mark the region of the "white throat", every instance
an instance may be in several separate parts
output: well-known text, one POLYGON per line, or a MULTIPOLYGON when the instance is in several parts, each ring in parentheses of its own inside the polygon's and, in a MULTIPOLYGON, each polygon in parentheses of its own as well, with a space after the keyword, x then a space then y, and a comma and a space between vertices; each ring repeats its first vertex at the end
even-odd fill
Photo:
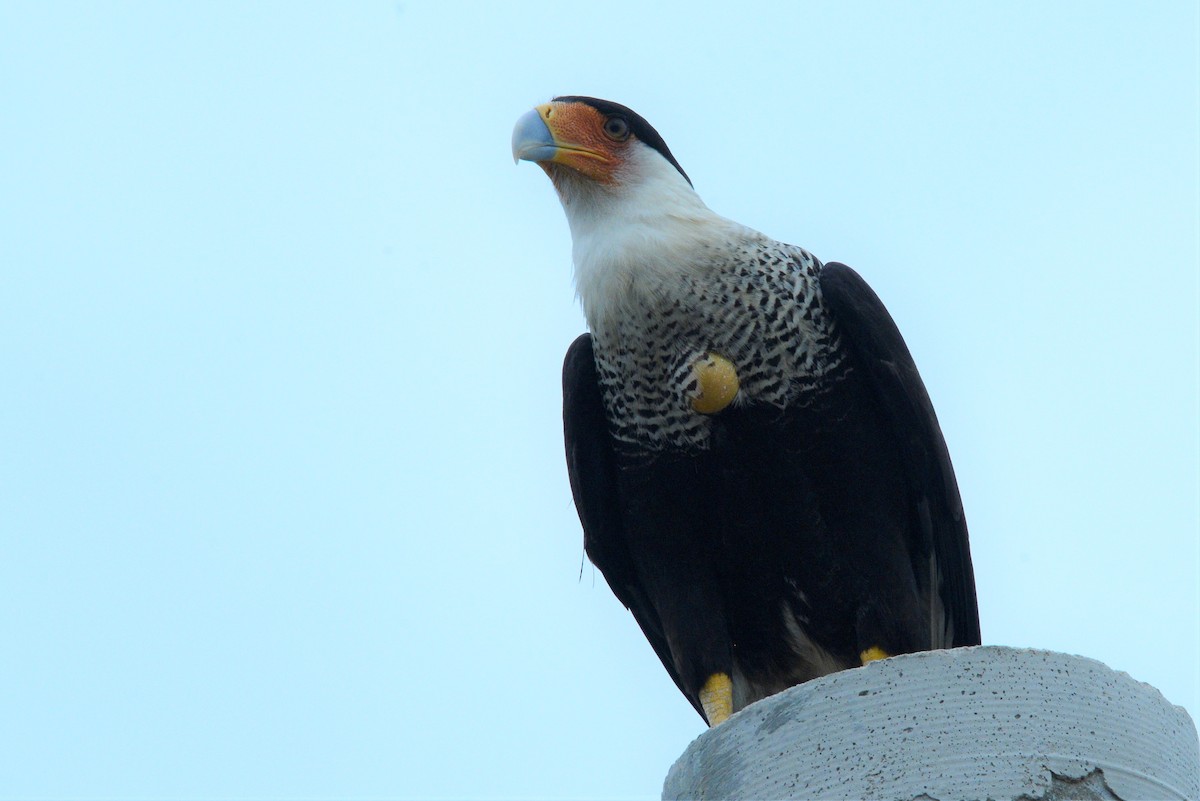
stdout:
POLYGON ((614 186, 600 185, 562 168, 553 177, 572 232, 575 287, 592 330, 614 315, 626 313, 655 294, 668 291, 703 258, 702 251, 716 239, 726 242, 733 230, 742 227, 710 211, 680 172, 650 147, 635 147, 628 165, 614 186))

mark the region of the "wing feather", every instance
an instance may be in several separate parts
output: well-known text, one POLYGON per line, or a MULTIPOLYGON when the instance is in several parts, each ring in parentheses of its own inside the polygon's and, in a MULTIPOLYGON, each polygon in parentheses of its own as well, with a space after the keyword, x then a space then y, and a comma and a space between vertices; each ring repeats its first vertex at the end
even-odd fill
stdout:
POLYGON ((820 288, 844 343, 867 372, 881 406, 898 438, 905 467, 905 477, 913 502, 913 540, 910 546, 915 569, 928 585, 932 615, 940 601, 944 625, 931 627, 934 647, 953 647, 980 644, 977 602, 965 518, 952 464, 932 403, 910 353, 896 325, 875 293, 855 271, 843 264, 829 262, 820 272, 820 288))
POLYGON ((626 538, 613 442, 610 436, 595 364, 591 336, 583 333, 569 348, 563 367, 564 407, 564 433, 569 481, 583 528, 585 551, 595 566, 601 571, 614 594, 632 614, 675 683, 703 717, 702 709, 685 689, 675 668, 661 622, 639 579, 626 538))

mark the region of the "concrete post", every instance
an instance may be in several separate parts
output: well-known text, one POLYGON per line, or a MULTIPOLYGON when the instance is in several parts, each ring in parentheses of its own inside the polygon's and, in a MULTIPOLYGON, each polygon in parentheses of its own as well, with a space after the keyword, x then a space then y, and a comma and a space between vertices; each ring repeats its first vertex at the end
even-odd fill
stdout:
POLYGON ((985 646, 898 656, 808 682, 750 706, 695 740, 670 770, 663 789, 663 799, 992 799, 1200 799, 1200 749, 1195 728, 1186 711, 1167 702, 1158 691, 1094 660, 1052 652, 985 646))

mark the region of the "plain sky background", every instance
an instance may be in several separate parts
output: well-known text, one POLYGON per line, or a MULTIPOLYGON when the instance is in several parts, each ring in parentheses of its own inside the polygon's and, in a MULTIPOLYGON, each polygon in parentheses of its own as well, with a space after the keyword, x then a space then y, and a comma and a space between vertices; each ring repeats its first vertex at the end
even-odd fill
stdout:
POLYGON ((920 366, 949 442, 970 525, 985 642, 1086 654, 1152 684, 1200 718, 1200 578, 1198 572, 1198 35, 1195 3, 733 3, 625 4, 0 2, 0 796, 41 797, 657 797, 668 767, 703 726, 583 553, 561 452, 560 363, 583 321, 572 292, 568 227, 549 183, 536 166, 511 164, 510 131, 519 114, 556 94, 595 94, 633 106, 660 130, 712 209, 860 271, 890 307, 920 366))

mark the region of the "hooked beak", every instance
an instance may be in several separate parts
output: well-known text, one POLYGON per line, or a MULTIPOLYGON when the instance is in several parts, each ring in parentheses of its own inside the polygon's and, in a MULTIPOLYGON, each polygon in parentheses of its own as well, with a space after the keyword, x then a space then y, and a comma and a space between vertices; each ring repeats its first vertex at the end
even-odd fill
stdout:
POLYGON ((514 128, 512 138, 512 152, 515 163, 521 160, 537 162, 545 162, 553 160, 558 150, 558 145, 545 121, 541 107, 530 110, 519 118, 514 128))

